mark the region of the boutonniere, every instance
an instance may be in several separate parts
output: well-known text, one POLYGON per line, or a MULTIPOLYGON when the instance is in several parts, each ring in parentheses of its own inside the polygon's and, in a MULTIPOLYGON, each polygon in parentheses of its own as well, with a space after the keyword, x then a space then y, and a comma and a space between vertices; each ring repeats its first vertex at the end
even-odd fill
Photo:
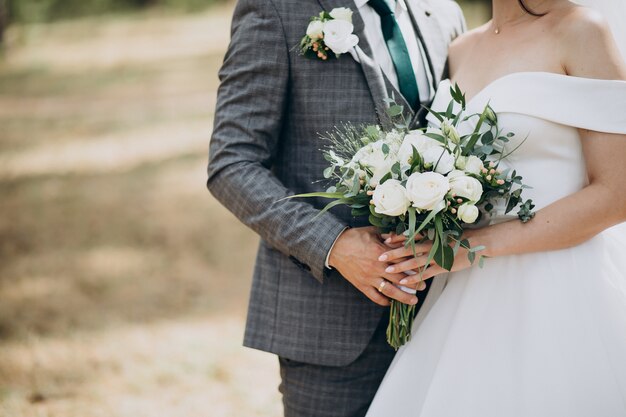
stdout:
POLYGON ((300 49, 301 55, 327 60, 331 51, 336 58, 345 53, 358 44, 359 38, 353 33, 354 29, 352 22, 352 18, 353 12, 348 8, 341 7, 332 9, 330 13, 323 11, 317 16, 312 17, 307 29, 306 34, 302 39, 300 43, 300 49))

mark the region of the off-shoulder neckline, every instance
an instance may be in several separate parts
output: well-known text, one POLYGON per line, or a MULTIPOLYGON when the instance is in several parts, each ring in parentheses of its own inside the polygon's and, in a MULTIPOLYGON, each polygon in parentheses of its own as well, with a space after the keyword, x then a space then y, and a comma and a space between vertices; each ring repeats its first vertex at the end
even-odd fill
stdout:
MULTIPOLYGON (((580 77, 576 76, 544 71, 519 71, 506 74, 495 79, 487 84, 473 96, 465 101, 467 105, 475 101, 496 85, 515 77, 524 76, 545 76, 555 78, 562 78, 576 80, 580 80, 604 82, 626 82, 622 80, 612 80, 580 77)), ((448 78, 443 80, 442 80, 439 87, 441 88, 441 84, 446 83, 452 86, 452 81, 448 78)))

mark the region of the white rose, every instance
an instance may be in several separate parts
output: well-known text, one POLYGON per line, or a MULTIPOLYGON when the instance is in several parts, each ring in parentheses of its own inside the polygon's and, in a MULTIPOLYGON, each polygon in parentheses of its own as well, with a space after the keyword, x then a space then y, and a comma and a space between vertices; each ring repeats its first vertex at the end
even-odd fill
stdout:
POLYGON ((408 197, 412 201, 413 206, 421 210, 427 210, 440 211, 446 207, 445 197, 450 188, 448 179, 443 175, 433 172, 428 172, 424 173, 415 173, 410 176, 406 186, 408 197))
POLYGON ((472 155, 468 157, 464 167, 460 169, 464 169, 467 173, 470 173, 476 175, 480 175, 482 169, 484 165, 481 159, 473 155, 472 155))
POLYGON ((451 193, 456 196, 465 198, 474 203, 478 202, 482 196, 483 192, 482 184, 476 179, 466 175, 460 171, 454 171, 449 175, 450 191, 451 193))
POLYGON ((459 206, 457 213, 458 218, 465 223, 470 224, 475 222, 479 215, 479 211, 477 207, 472 204, 466 203, 459 206))
POLYGON ((407 194, 406 190, 398 180, 389 179, 376 188, 372 196, 376 213, 383 214, 390 216, 399 216, 406 213, 411 204, 407 194))
POLYGON ((410 165, 413 154, 413 148, 415 148, 420 155, 423 155, 428 149, 442 146, 439 142, 426 136, 421 131, 413 131, 405 136, 398 152, 398 158, 402 166, 410 165))
POLYGON ((308 36, 313 40, 317 40, 323 37, 324 24, 322 21, 316 20, 310 22, 307 29, 306 34, 308 36))
POLYGON ((352 17, 353 13, 351 9, 343 7, 339 7, 341 8, 335 8, 331 10, 330 15, 333 19, 336 19, 345 21, 349 23, 352 23, 352 17))
POLYGON ((441 147, 434 147, 429 149, 422 155, 425 163, 433 165, 435 167, 434 171, 443 174, 447 174, 455 168, 455 159, 453 155, 445 149, 441 147))
POLYGON ((354 28, 352 24, 344 20, 333 20, 325 22, 324 26, 324 43, 337 55, 345 53, 358 44, 359 38, 352 33, 354 28))

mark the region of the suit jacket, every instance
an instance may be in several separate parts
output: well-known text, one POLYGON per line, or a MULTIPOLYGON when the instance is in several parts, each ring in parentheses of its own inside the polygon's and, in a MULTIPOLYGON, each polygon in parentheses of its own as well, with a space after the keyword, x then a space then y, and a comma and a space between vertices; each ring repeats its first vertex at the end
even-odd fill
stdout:
MULTIPOLYGON (((356 11, 353 17, 355 32, 361 40, 355 51, 327 61, 302 57, 297 50, 311 17, 336 7, 356 8, 350 0, 239 0, 234 14, 230 46, 219 74, 221 80, 211 141, 207 185, 212 194, 244 223, 261 236, 254 272, 244 344, 297 361, 330 366, 347 365, 357 358, 367 345, 385 309, 369 300, 336 272, 324 268, 325 259, 335 239, 346 226, 366 226, 368 219, 354 219, 347 208, 337 208, 317 219, 318 210, 328 202, 318 199, 280 199, 292 194, 319 191, 326 187, 319 181, 327 164, 322 156, 319 135, 345 122, 372 124, 385 122, 383 99, 392 94, 402 103, 401 94, 394 89, 371 58, 371 51, 365 37, 363 22, 356 11)), ((409 0, 408 4, 430 58, 429 65, 437 84, 443 75, 449 43, 464 30, 463 16, 457 4, 449 0, 409 0)))

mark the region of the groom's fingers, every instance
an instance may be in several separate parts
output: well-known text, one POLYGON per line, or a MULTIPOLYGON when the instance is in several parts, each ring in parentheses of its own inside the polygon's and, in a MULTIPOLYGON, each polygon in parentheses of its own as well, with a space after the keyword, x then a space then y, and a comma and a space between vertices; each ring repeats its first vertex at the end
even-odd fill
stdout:
POLYGON ((389 306, 390 302, 388 298, 382 294, 376 289, 370 286, 369 286, 363 290, 362 291, 370 300, 377 304, 381 306, 389 306))
POLYGON ((389 298, 394 299, 402 303, 412 305, 416 304, 418 300, 416 296, 401 290, 397 287, 391 282, 387 282, 386 285, 381 285, 381 279, 374 280, 374 285, 376 285, 376 291, 378 291, 383 295, 389 298))
POLYGON ((386 266, 383 265, 383 267, 376 275, 386 279, 391 282, 395 284, 399 284, 400 281, 405 278, 405 274, 399 273, 387 272, 385 269, 386 266))
POLYGON ((386 286, 383 290, 383 294, 404 304, 413 305, 417 304, 418 300, 416 296, 408 293, 396 287, 396 286, 392 284, 386 286))

